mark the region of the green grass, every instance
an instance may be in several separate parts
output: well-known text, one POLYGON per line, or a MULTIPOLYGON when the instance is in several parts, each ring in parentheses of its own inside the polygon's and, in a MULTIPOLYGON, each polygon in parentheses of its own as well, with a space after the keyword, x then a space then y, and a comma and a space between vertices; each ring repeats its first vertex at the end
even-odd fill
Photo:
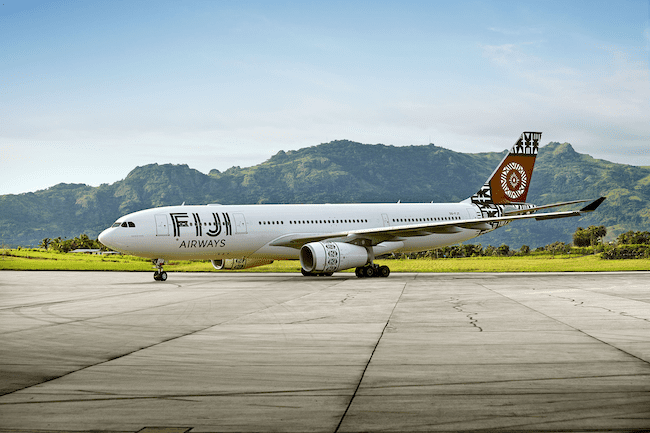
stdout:
POLYGON ((580 256, 560 255, 553 256, 549 255, 535 255, 533 256, 494 257, 483 257, 439 259, 394 260, 376 261, 380 264, 386 264, 390 267, 392 272, 582 272, 650 270, 650 259, 626 260, 603 260, 597 255, 580 256))
MULTIPOLYGON (((650 259, 618 260, 601 260, 598 255, 577 256, 573 255, 542 255, 537 254, 528 256, 500 257, 481 257, 446 259, 424 259, 376 260, 377 264, 390 266, 392 272, 566 272, 625 271, 650 270, 650 259)), ((74 253, 62 253, 33 249, 0 250, 0 270, 57 270, 80 271, 153 271, 153 266, 147 259, 124 255, 103 256, 74 253)), ((165 266, 165 270, 173 272, 216 272, 209 262, 201 261, 173 261, 165 266)), ((272 264, 244 270, 218 272, 299 272, 300 268, 299 262, 295 260, 277 261, 272 264)))

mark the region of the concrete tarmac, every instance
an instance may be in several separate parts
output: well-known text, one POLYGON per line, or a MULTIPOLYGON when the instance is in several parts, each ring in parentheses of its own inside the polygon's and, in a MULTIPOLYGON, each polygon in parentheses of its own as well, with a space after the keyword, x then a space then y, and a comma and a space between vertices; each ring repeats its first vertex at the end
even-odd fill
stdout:
POLYGON ((0 272, 0 432, 155 432, 288 431, 341 432, 374 431, 648 431, 650 427, 650 273, 490 274, 392 274, 389 278, 358 279, 352 274, 336 274, 332 277, 304 277, 299 274, 170 273, 167 282, 154 282, 150 273, 52 272, 4 272, 0 272))

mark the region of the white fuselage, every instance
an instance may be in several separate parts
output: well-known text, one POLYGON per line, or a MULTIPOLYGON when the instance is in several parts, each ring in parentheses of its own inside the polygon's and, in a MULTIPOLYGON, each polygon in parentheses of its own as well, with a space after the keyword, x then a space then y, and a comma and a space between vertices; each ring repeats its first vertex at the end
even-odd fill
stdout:
MULTIPOLYGON (((327 233, 352 233, 357 230, 365 230, 383 227, 396 227, 447 221, 480 219, 481 213, 477 206, 466 203, 433 203, 411 204, 386 204, 252 205, 214 205, 162 207, 140 211, 121 217, 112 227, 105 230, 100 236, 101 242, 125 253, 149 258, 180 259, 208 259, 241 258, 281 260, 282 259, 298 259, 300 248, 272 245, 275 240, 294 235, 301 236, 317 236, 327 233)), ((459 229, 454 233, 438 233, 421 236, 410 236, 379 243, 373 247, 375 254, 399 251, 406 252, 419 251, 457 243, 475 237, 484 231, 474 229, 459 229)))

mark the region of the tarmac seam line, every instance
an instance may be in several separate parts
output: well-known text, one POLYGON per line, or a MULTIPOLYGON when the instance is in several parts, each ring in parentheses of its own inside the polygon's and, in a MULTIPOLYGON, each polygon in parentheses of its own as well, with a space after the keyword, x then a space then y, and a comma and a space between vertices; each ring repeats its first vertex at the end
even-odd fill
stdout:
POLYGON ((404 283, 401 291, 399 296, 394 305, 389 316, 375 345, 370 355, 358 382, 356 387, 344 412, 334 432, 334 433, 338 433, 339 430, 349 410, 360 387, 366 372, 377 348, 388 326, 396 308, 401 298, 408 283, 404 283))
MULTIPOLYGON (((554 321, 562 324, 590 338, 608 346, 616 350, 645 364, 650 365, 650 361, 642 358, 594 336, 581 329, 575 327, 557 318, 551 316, 541 311, 535 309, 494 289, 492 289, 480 283, 479 285, 490 291, 508 299, 528 309, 544 316, 554 321)), ((579 306, 579 304, 574 304, 575 307, 579 306)), ((570 300, 569 298, 561 298, 563 299, 570 300)), ((578 289, 583 291, 585 289, 578 289)), ((632 317, 631 315, 626 317, 632 317)), ((636 319, 645 320, 638 318, 636 319)))
MULTIPOLYGON (((265 306, 252 312, 245 313, 240 316, 226 320, 222 322, 210 325, 181 335, 177 335, 155 343, 142 347, 136 349, 126 353, 88 365, 42 381, 37 383, 30 384, 21 388, 10 391, 0 395, 0 397, 23 391, 27 389, 47 383, 90 368, 105 364, 112 361, 123 358, 138 352, 144 350, 182 338, 199 333, 203 332, 211 328, 224 325, 228 323, 259 312, 311 295, 321 290, 316 290, 282 302, 277 302, 272 305, 265 306)), ((181 304, 184 301, 177 301, 165 305, 181 304)), ((79 319, 71 322, 81 322, 92 319, 79 319)), ((119 313, 117 314, 111 314, 99 317, 105 317, 123 314, 119 313)), ((216 296, 210 295, 195 299, 201 299, 216 296)), ((143 311, 147 308, 133 311, 143 311)), ((57 326, 62 324, 58 324, 48 326, 57 326)))

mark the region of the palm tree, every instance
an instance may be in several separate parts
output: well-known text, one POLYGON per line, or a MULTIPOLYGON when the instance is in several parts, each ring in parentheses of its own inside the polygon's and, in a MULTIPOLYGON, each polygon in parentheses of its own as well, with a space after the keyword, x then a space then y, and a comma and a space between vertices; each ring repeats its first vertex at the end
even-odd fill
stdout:
POLYGON ((42 239, 38 246, 43 249, 47 250, 50 244, 51 240, 50 238, 46 238, 42 239))

